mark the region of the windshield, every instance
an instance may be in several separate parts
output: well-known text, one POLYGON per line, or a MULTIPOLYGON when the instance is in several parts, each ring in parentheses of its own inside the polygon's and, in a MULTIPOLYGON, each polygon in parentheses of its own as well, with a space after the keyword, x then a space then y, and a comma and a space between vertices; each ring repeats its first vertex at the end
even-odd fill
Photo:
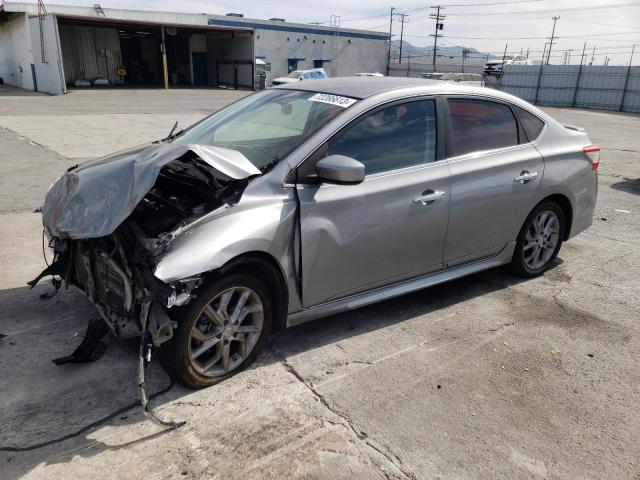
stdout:
POLYGON ((246 97, 230 105, 186 130, 171 141, 178 144, 197 144, 223 147, 239 151, 259 169, 263 169, 288 155, 318 130, 355 101, 347 98, 304 91, 282 90, 267 90, 246 97))
POLYGON ((287 75, 287 78, 297 78, 302 75, 303 72, 301 71, 294 71, 287 75))

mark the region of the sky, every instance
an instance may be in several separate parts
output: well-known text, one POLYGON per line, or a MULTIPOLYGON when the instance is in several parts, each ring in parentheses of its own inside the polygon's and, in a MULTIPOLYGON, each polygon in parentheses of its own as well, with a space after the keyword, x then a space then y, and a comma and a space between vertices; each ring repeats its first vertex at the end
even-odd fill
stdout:
MULTIPOLYGON (((608 56, 610 65, 625 65, 629 63, 633 42, 637 44, 632 64, 640 66, 640 0, 443 0, 441 14, 446 15, 438 44, 472 47, 480 51, 502 54, 505 49, 512 54, 529 51, 530 58, 539 60, 552 32, 554 15, 560 17, 556 23, 554 44, 552 48, 552 63, 564 63, 566 56, 571 64, 578 64, 586 41, 587 61, 590 61, 595 46, 594 64, 602 64, 608 56)), ((420 3, 414 0, 318 0, 310 1, 238 0, 207 1, 199 0, 147 0, 143 1, 125 0, 59 0, 49 3, 57 3, 90 6, 99 1, 103 7, 218 14, 241 13, 248 17, 265 19, 275 17, 302 23, 319 22, 329 26, 331 14, 340 16, 340 27, 376 30, 388 33, 390 7, 396 7, 395 13, 405 13, 404 39, 417 46, 433 45, 434 21, 428 17, 437 3, 420 3)), ((400 17, 396 16, 393 23, 393 39, 400 39, 400 17)))

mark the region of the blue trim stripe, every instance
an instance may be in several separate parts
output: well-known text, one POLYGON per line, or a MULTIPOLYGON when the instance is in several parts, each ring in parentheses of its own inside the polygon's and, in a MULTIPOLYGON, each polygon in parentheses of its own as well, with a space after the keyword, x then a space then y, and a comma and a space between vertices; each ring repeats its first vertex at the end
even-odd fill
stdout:
MULTIPOLYGON (((334 34, 332 30, 327 30, 308 27, 299 27, 284 25, 278 25, 239 21, 225 20, 210 18, 207 24, 212 25, 238 27, 289 32, 333 36, 334 34)), ((338 36, 342 37, 359 38, 377 40, 388 40, 388 35, 382 34, 378 35, 366 33, 361 33, 340 31, 338 36)))

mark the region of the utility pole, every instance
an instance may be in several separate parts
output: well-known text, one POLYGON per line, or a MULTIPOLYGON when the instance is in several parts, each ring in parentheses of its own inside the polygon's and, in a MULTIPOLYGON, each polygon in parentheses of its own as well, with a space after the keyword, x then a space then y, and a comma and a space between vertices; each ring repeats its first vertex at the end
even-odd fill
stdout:
POLYGON ((400 44, 399 55, 399 59, 398 63, 401 63, 402 59, 403 38, 403 28, 405 23, 408 23, 408 20, 404 21, 406 16, 407 18, 408 14, 402 13, 401 14, 397 14, 401 17, 400 23, 401 21, 401 29, 400 44))
POLYGON ((595 50, 596 48, 594 44, 593 49, 591 59, 590 65, 593 65, 595 58, 595 50))
POLYGON ((390 14, 389 35, 389 40, 388 55, 387 70, 386 74, 389 75, 389 71, 391 58, 392 38, 392 31, 393 13, 395 9, 395 7, 391 7, 390 10, 390 14))
POLYGON ((529 57, 529 48, 528 46, 526 54, 525 63, 528 61, 529 57))
POLYGON ((432 59, 433 71, 435 71, 436 59, 437 42, 438 36, 438 31, 443 29, 443 22, 446 16, 444 15, 440 15, 440 11, 442 7, 440 5, 436 6, 429 7, 433 9, 437 9, 437 14, 430 14, 430 18, 436 20, 435 27, 435 34, 429 36, 434 36, 433 61, 432 59))
POLYGON ((583 46, 583 50, 581 56, 581 60, 580 65, 582 66, 583 63, 587 64, 586 63, 585 53, 586 49, 586 41, 585 41, 583 46))
POLYGON ((470 50, 466 48, 463 48, 462 53, 462 73, 464 73, 465 60, 470 52, 470 50))
POLYGON ((632 65, 632 63, 635 47, 635 42, 632 47, 630 59, 629 63, 629 67, 633 66, 632 65))
POLYGON ((557 16, 552 17, 552 18, 554 22, 550 41, 549 48, 547 55, 547 59, 546 63, 549 64, 550 56, 554 38, 556 24, 557 20, 561 17, 557 16))

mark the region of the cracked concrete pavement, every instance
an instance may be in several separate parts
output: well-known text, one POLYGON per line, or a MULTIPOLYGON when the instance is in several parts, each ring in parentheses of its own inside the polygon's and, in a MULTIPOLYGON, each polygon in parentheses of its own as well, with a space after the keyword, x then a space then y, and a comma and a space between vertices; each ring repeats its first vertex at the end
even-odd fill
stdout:
MULTIPOLYGON (((498 269, 275 334, 253 367, 211 389, 195 392, 176 386, 152 401, 162 418, 187 421, 185 427, 168 432, 147 421, 136 407, 64 441, 25 452, 0 451, 2 479, 80 478, 139 479, 159 478, 330 478, 465 479, 469 478, 636 479, 640 466, 640 256, 640 118, 634 115, 563 109, 546 109, 562 122, 584 126, 603 151, 599 182, 599 201, 592 228, 564 245, 555 267, 540 278, 524 282, 498 269)), ((187 90, 165 91, 75 91, 64 97, 11 97, 11 103, 0 103, 0 142, 3 148, 0 249, 3 271, 0 283, 0 447, 33 445, 72 433, 135 400, 135 343, 109 339, 105 357, 92 364, 57 367, 49 360, 70 353, 80 341, 88 319, 95 317, 94 309, 76 291, 64 290, 48 302, 37 295, 48 290, 46 283, 31 291, 24 286, 43 266, 39 218, 31 212, 55 177, 73 163, 161 135, 169 118, 196 118, 238 97, 238 92, 187 90), (90 120, 105 128, 89 129, 75 138, 70 131, 90 120)), ((167 377, 155 364, 150 372, 153 392, 168 386, 167 377)))

